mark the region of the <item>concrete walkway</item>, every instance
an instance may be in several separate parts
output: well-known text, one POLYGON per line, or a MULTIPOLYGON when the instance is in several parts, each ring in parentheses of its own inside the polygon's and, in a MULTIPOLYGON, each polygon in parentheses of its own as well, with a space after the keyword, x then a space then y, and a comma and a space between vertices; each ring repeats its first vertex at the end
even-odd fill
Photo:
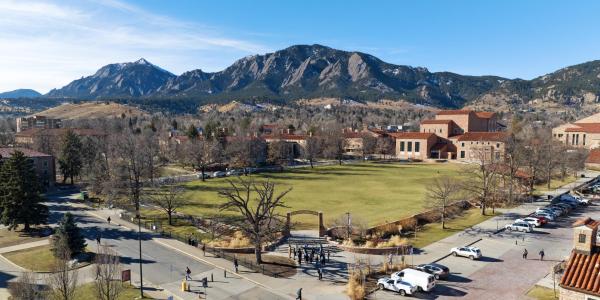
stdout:
POLYGON ((49 245, 50 241, 50 239, 45 239, 41 240, 27 243, 10 246, 6 247, 0 248, 0 254, 21 250, 42 246, 49 245))

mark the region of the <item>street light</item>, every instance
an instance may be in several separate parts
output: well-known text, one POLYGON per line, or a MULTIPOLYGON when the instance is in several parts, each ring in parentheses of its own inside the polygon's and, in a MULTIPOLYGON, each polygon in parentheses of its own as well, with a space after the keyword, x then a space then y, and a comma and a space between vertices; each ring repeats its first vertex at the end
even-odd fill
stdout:
POLYGON ((346 213, 347 217, 347 238, 350 239, 351 229, 351 222, 350 213, 348 212, 346 213))
POLYGON ((143 282, 142 261, 142 247, 141 226, 141 216, 140 211, 139 198, 137 202, 136 200, 136 217, 138 220, 138 231, 139 251, 139 262, 140 282, 140 299, 144 299, 143 292, 143 282))

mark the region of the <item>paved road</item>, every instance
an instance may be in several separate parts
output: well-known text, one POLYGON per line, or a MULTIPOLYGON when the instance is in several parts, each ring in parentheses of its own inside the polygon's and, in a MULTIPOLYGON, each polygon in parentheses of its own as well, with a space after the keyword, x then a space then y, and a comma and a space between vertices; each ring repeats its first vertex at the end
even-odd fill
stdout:
MULTIPOLYGON (((167 293, 183 299, 198 299, 198 295, 194 293, 185 293, 180 291, 180 285, 185 276, 186 267, 191 268, 193 280, 198 280, 203 277, 209 276, 212 271, 217 277, 222 276, 222 272, 189 256, 161 245, 152 240, 152 233, 142 233, 142 256, 144 285, 153 288, 159 287, 164 288, 167 293)), ((119 253, 122 259, 123 267, 132 270, 134 282, 139 281, 139 254, 138 233, 114 224, 109 225, 106 221, 94 216, 94 211, 84 207, 75 207, 71 205, 69 196, 54 196, 49 203, 49 207, 55 219, 68 211, 74 215, 86 238, 89 246, 95 250, 97 246, 96 239, 97 235, 101 234, 101 244, 110 246, 119 253)), ((245 299, 244 293, 251 291, 261 299, 280 299, 279 297, 254 284, 241 279, 229 277, 227 282, 223 280, 218 283, 211 284, 211 290, 206 292, 211 294, 211 299, 245 299)), ((199 281, 192 281, 193 291, 200 292, 199 281)))

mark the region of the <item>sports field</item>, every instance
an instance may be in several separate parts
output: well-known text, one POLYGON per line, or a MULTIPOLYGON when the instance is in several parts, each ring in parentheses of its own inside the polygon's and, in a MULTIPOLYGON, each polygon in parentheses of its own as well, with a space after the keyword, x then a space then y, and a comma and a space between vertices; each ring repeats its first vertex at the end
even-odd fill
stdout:
MULTIPOLYGON (((285 204, 290 207, 281 212, 304 209, 323 211, 326 224, 350 211, 354 220, 374 225, 412 215, 424 209, 424 197, 426 185, 435 177, 446 175, 459 177, 463 166, 455 164, 442 163, 436 164, 380 163, 371 162, 338 166, 320 166, 313 169, 307 168, 296 169, 279 173, 266 173, 247 176, 256 180, 270 180, 276 183, 278 191, 292 187, 292 191, 285 197, 285 204)), ((233 212, 222 212, 217 209, 224 199, 219 198, 217 192, 228 185, 227 179, 235 182, 236 178, 220 178, 210 179, 204 182, 200 180, 184 184, 186 190, 184 197, 193 203, 180 210, 185 213, 197 215, 222 215, 230 217, 238 215, 233 212)), ((317 217, 308 215, 298 215, 293 217, 293 223, 300 222, 298 227, 303 228, 317 223, 317 217)))

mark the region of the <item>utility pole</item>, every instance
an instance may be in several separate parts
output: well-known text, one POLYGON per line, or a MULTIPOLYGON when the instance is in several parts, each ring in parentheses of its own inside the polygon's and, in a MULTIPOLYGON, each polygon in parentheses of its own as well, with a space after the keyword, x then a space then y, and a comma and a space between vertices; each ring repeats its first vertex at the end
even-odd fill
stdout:
POLYGON ((139 253, 139 261, 140 283, 140 299, 144 299, 143 292, 143 281, 142 260, 142 246, 141 225, 141 217, 140 210, 139 195, 138 198, 136 202, 136 217, 138 220, 138 231, 139 253))
POLYGON ((346 213, 347 217, 347 238, 350 239, 351 231, 351 223, 350 212, 348 212, 346 213))

